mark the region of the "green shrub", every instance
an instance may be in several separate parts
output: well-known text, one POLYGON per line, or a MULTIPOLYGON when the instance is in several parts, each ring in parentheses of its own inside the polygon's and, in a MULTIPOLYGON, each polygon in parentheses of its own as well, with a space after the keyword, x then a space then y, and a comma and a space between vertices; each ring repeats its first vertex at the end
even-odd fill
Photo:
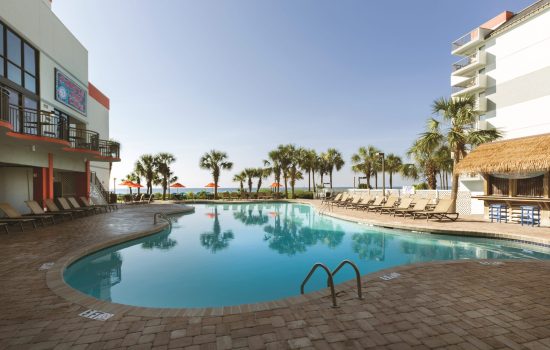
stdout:
POLYGON ((414 189, 417 190, 428 190, 429 188, 427 183, 425 182, 421 182, 423 183, 413 185, 414 189))
POLYGON ((358 189, 370 189, 368 185, 365 183, 360 184, 358 185, 358 189))
MULTIPOLYGON (((298 199, 313 199, 313 192, 309 191, 300 190, 296 190, 295 193, 295 198, 298 199)), ((290 196, 290 193, 289 194, 290 196)))

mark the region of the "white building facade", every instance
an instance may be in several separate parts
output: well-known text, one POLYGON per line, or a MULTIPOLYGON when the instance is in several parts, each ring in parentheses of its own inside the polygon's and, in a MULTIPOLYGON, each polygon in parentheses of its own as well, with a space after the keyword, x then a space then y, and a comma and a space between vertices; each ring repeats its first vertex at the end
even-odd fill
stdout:
MULTIPOLYGON (((502 132, 504 140, 550 133, 550 0, 541 0, 515 14, 508 11, 502 13, 452 43, 452 54, 463 57, 453 65, 451 77, 452 98, 472 94, 477 98, 477 108, 481 115, 476 127, 480 129, 496 128, 502 132)), ((471 191, 473 195, 483 194, 483 179, 479 176, 461 178, 461 189, 471 191)), ((472 214, 483 214, 483 202, 475 199, 472 202, 472 214)))
POLYGON ((88 81, 88 53, 86 49, 52 12, 50 0, 1 0, 0 6, 0 202, 8 202, 23 212, 27 212, 24 200, 40 200, 65 196, 90 196, 92 191, 106 197, 112 162, 119 162, 119 144, 109 140, 109 98, 88 81))

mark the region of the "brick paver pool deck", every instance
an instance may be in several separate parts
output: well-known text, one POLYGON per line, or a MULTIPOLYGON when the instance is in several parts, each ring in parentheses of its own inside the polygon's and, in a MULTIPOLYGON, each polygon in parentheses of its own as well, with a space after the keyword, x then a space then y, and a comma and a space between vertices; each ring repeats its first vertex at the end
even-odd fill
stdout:
MULTIPOLYGON (((191 312, 178 311, 172 316, 139 316, 140 308, 119 308, 113 317, 106 321, 91 320, 77 315, 90 307, 84 298, 82 303, 70 301, 50 288, 58 288, 51 280, 52 271, 76 252, 159 230, 163 224, 153 225, 153 212, 173 212, 181 207, 174 205, 151 205, 133 207, 106 214, 101 214, 35 230, 0 235, 0 349, 182 349, 284 349, 307 348, 328 349, 365 348, 415 349, 550 349, 550 263, 539 261, 502 261, 497 265, 487 265, 475 260, 409 265, 364 276, 362 283, 364 299, 358 301, 353 280, 337 286, 339 307, 332 309, 330 298, 326 290, 287 302, 268 303, 257 307, 229 308, 219 311, 202 309, 191 312), (384 281, 378 277, 390 272, 399 272, 399 277, 384 281), (38 270, 46 262, 56 262, 52 270, 38 270)), ((486 224, 473 217, 458 223, 438 223, 414 222, 418 229, 453 230, 457 233, 478 230, 489 234, 519 234, 522 240, 533 240, 541 243, 550 233, 549 228, 528 228, 515 225, 486 224)), ((388 225, 403 226, 409 222, 371 214, 357 213, 336 209, 329 214, 344 218, 388 225)))

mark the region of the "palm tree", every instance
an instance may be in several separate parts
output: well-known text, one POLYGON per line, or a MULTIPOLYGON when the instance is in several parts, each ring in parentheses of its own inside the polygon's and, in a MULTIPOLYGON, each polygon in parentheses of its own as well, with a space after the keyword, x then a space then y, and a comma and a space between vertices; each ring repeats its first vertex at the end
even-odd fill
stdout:
POLYGON ((244 193, 244 181, 246 181, 246 177, 244 171, 234 175, 233 180, 235 182, 239 182, 240 184, 240 190, 241 194, 244 193))
POLYGON ((255 177, 258 178, 257 189, 256 193, 259 193, 262 183, 263 179, 267 178, 269 176, 270 172, 270 170, 265 168, 260 167, 255 169, 256 171, 255 177))
POLYGON ((280 166, 284 181, 285 189, 285 197, 288 198, 288 184, 289 170, 293 162, 297 162, 297 156, 296 158, 297 152, 295 146, 291 144, 286 145, 279 145, 276 151, 276 156, 278 160, 280 166))
MULTIPOLYGON (((274 178, 276 183, 280 184, 281 181, 282 169, 280 165, 279 158, 279 152, 276 150, 269 152, 268 157, 270 159, 264 160, 264 166, 268 171, 269 173, 274 175, 274 178)), ((277 188, 276 186, 276 192, 279 193, 280 191, 279 185, 277 188)))
POLYGON ((228 161, 227 153, 215 150, 211 150, 210 152, 204 154, 200 159, 199 164, 200 168, 210 170, 212 174, 215 186, 214 189, 214 198, 217 199, 217 191, 219 178, 221 170, 231 170, 233 166, 233 163, 228 161))
POLYGON ((326 153, 320 153, 317 158, 316 161, 316 166, 315 166, 318 172, 319 172, 320 178, 321 187, 324 188, 324 175, 329 173, 328 172, 328 165, 327 160, 326 153))
POLYGON ((332 189, 333 185, 332 176, 334 170, 339 171, 343 167, 345 163, 343 159, 342 154, 337 150, 333 148, 329 148, 324 155, 326 163, 326 168, 329 176, 330 182, 330 188, 332 189))
MULTIPOLYGON (((126 180, 134 182, 138 184, 140 184, 140 178, 135 172, 129 173, 131 174, 126 175, 126 180)), ((129 187, 129 190, 131 196, 132 194, 132 187, 129 187)), ((140 193, 140 189, 138 186, 138 196, 140 193)))
POLYGON ((146 182, 147 194, 152 194, 152 184, 155 182, 158 175, 155 169, 155 158, 150 154, 145 154, 140 156, 140 158, 136 161, 135 168, 134 172, 135 172, 140 176, 144 178, 146 182))
POLYGON ((437 186, 437 181, 436 177, 438 169, 435 157, 436 153, 442 146, 439 142, 434 143, 421 139, 416 140, 407 152, 407 155, 415 161, 425 178, 429 189, 435 190, 437 186))
POLYGON ((402 165, 399 171, 400 175, 404 178, 408 178, 414 180, 418 180, 419 178, 420 171, 416 165, 411 163, 407 163, 402 165))
POLYGON ((248 184, 248 191, 250 195, 252 192, 253 183, 253 179, 257 176, 257 173, 255 168, 246 168, 243 170, 243 174, 247 180, 248 184))
MULTIPOLYGON (((484 143, 494 141, 502 136, 501 132, 495 129, 483 130, 477 130, 472 127, 479 117, 479 113, 476 109, 476 97, 470 94, 469 96, 456 98, 441 98, 435 101, 432 106, 433 112, 441 117, 441 120, 432 119, 432 128, 422 135, 421 139, 426 142, 430 142, 444 139, 453 155, 453 170, 465 156, 470 149, 484 143), (442 132, 440 128, 441 124, 447 128, 442 132)), ((458 190, 458 185, 459 177, 458 173, 453 172, 452 181, 451 199, 453 203, 451 210, 456 210, 456 201, 458 190)))
POLYGON ((400 157, 394 154, 388 154, 385 159, 385 171, 387 171, 389 175, 389 184, 391 190, 393 187, 393 174, 399 172, 402 166, 402 161, 400 157))
POLYGON ((156 171, 159 173, 160 177, 159 181, 163 189, 163 193, 162 197, 164 201, 166 198, 166 192, 171 179, 173 174, 171 170, 170 165, 176 161, 176 157, 170 153, 163 152, 158 154, 154 157, 155 167, 156 171))
POLYGON ((291 194, 291 198, 294 199, 295 197, 295 185, 297 180, 299 180, 303 179, 303 174, 298 170, 298 166, 296 161, 295 163, 290 166, 288 173, 289 179, 290 177, 291 194))
POLYGON ((352 155, 351 160, 353 164, 352 166, 352 170, 357 173, 362 173, 366 177, 367 183, 367 187, 371 188, 370 182, 370 178, 374 175, 377 183, 377 177, 375 176, 378 162, 379 164, 379 158, 378 154, 380 151, 375 147, 371 145, 365 147, 360 147, 357 153, 352 155))
POLYGON ((299 150, 300 154, 300 168, 308 173, 308 191, 311 191, 311 182, 315 187, 315 174, 317 159, 317 155, 315 151, 316 150, 304 149, 303 148, 299 150))

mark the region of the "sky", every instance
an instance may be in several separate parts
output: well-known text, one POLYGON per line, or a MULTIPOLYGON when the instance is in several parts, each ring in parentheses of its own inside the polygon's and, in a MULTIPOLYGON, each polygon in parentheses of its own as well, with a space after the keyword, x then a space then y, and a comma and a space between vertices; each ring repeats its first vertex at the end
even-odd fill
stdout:
MULTIPOLYGON (((450 68, 460 58, 451 56, 451 42, 505 10, 519 11, 535 0, 464 0, 460 1, 422 0, 367 1, 363 0, 265 0, 196 0, 119 1, 105 0, 53 0, 53 11, 89 51, 89 80, 110 98, 110 137, 121 142, 121 163, 113 163, 112 176, 120 180, 132 171, 135 161, 144 153, 172 152, 177 159, 173 169, 180 182, 189 187, 202 187, 212 180, 210 174, 198 166, 200 156, 212 149, 225 151, 234 165, 233 171, 221 173, 221 187, 237 187, 231 180, 234 174, 247 167, 260 167, 268 152, 281 144, 289 143, 321 151, 333 146, 343 154, 346 164, 334 177, 334 186, 351 186, 355 175, 351 170, 351 156, 361 146, 373 145, 384 151, 405 157, 406 150, 423 130, 434 99, 450 94, 450 68)), ((395 185, 410 184, 409 180, 396 179, 395 185)), ((304 180, 296 186, 308 184, 304 180)))

